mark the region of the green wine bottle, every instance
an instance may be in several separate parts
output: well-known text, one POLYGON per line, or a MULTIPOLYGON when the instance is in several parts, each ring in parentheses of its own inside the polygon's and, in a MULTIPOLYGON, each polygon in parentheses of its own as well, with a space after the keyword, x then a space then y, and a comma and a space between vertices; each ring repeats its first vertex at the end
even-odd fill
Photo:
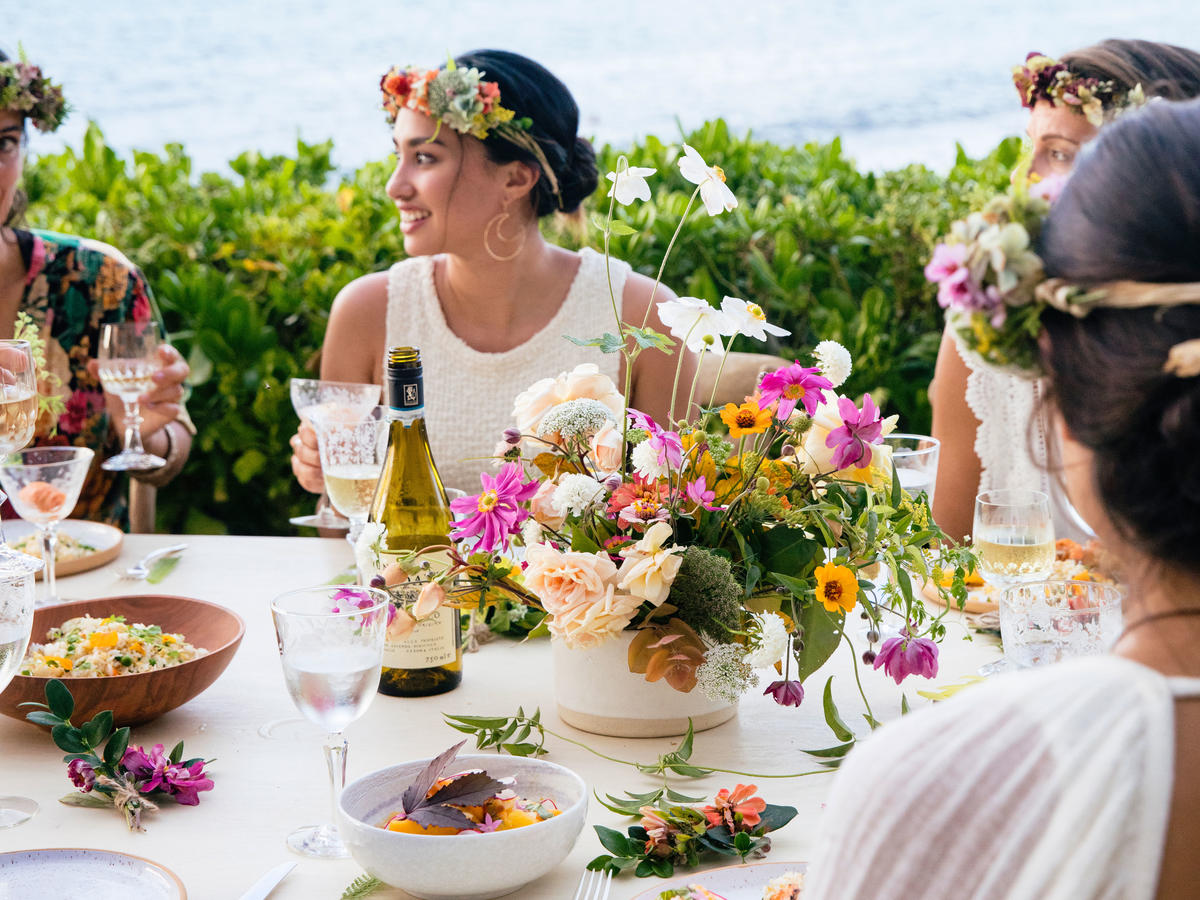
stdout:
MULTIPOLYGON (((387 384, 390 423, 387 449, 368 519, 385 527, 381 560, 383 569, 402 552, 447 543, 451 516, 448 501, 430 449, 423 412, 423 371, 418 348, 396 346, 388 351, 387 384)), ((462 653, 459 610, 443 607, 417 623, 410 634, 400 641, 386 640, 379 689, 384 694, 407 697, 434 695, 451 690, 462 682, 462 653)))

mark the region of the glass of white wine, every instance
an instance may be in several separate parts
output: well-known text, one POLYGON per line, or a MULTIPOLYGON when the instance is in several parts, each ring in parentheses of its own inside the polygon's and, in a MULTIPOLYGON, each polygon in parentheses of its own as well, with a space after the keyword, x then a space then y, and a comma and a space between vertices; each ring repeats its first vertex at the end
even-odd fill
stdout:
POLYGON ((389 424, 386 407, 376 406, 367 411, 365 415, 341 408, 313 414, 312 420, 317 433, 326 492, 334 508, 350 521, 350 529, 347 538, 353 547, 366 523, 379 478, 386 450, 389 424))
POLYGON ((156 469, 166 464, 164 459, 145 450, 142 441, 139 397, 154 387, 153 375, 158 367, 155 357, 162 340, 158 324, 152 321, 102 324, 98 354, 100 379, 104 390, 119 397, 125 408, 124 446, 120 453, 104 461, 102 468, 111 471, 142 471, 156 469))
MULTIPOLYGON (((0 692, 4 691, 19 669, 27 648, 31 633, 35 603, 34 576, 42 567, 41 562, 24 554, 15 554, 24 559, 0 560, 0 692)), ((30 798, 14 796, 0 796, 0 828, 12 827, 27 821, 38 811, 38 803, 30 798)))
MULTIPOLYGON (((291 402, 296 413, 303 423, 312 424, 312 415, 336 409, 345 409, 353 416, 361 417, 380 402, 381 385, 292 378, 289 387, 291 402)), ((348 529, 349 521, 334 510, 328 503, 328 498, 323 496, 318 502, 317 512, 312 515, 292 517, 288 522, 298 526, 336 530, 348 529)))
MULTIPOLYGON (((327 585, 287 592, 275 598, 271 606, 286 685, 292 700, 305 718, 322 728, 328 734, 324 748, 334 806, 345 783, 347 743, 342 734, 346 727, 363 715, 376 694, 380 676, 389 597, 384 591, 368 588, 327 585)), ((300 855, 319 858, 344 858, 349 855, 332 821, 327 824, 304 827, 292 832, 287 839, 288 847, 300 855)))
POLYGON ((94 457, 94 452, 87 448, 57 446, 24 448, 0 460, 0 481, 17 513, 38 528, 41 538, 42 557, 45 562, 46 595, 39 605, 50 605, 58 602, 55 578, 55 554, 58 540, 57 527, 73 510, 94 457))
MULTIPOLYGON (((28 445, 33 437, 38 416, 37 399, 36 368, 29 342, 22 340, 0 340, 0 458, 28 445)), ((4 539, 2 525, 0 525, 0 564, 26 556, 8 547, 4 539)), ((0 504, 5 499, 0 494, 0 504)))

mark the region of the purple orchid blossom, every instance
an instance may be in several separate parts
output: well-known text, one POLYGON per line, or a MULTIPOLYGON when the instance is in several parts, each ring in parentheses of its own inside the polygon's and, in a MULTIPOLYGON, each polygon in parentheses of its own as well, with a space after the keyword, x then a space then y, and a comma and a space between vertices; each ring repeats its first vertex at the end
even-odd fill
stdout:
POLYGON ((870 465, 872 454, 869 445, 882 443, 882 422, 880 412, 868 395, 864 393, 861 411, 848 397, 838 397, 838 408, 843 424, 830 432, 825 441, 826 446, 835 450, 832 459, 833 466, 839 471, 850 467, 865 468, 870 465))
POLYGON ((716 491, 707 489, 706 476, 702 475, 688 483, 685 490, 686 496, 694 503, 708 511, 720 511, 726 507, 713 505, 716 491))

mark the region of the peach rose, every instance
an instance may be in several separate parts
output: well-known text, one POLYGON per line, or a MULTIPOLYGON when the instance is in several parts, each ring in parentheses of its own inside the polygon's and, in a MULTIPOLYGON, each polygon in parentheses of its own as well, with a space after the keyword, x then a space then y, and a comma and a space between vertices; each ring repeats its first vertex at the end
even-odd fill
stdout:
POLYGON ((611 410, 618 421, 624 417, 624 398, 610 377, 601 373, 597 365, 589 363, 576 366, 570 373, 562 372, 555 378, 544 378, 536 382, 515 398, 513 412, 516 426, 522 434, 536 434, 538 425, 544 415, 552 407, 572 399, 589 398, 599 400, 611 410))
POLYGON ((447 599, 447 594, 442 584, 436 581, 429 581, 421 589, 417 599, 412 608, 412 613, 418 620, 423 619, 437 611, 447 599))
POLYGON ((572 649, 586 649, 597 645, 618 635, 629 624, 642 602, 639 598, 626 594, 617 594, 614 585, 610 583, 605 586, 604 593, 597 598, 577 603, 550 617, 548 626, 551 634, 572 649))
POLYGON ((619 569, 620 580, 617 586, 638 598, 649 602, 656 607, 662 604, 668 597, 671 585, 682 563, 682 556, 675 552, 679 547, 663 548, 662 544, 672 536, 671 526, 664 522, 656 522, 646 532, 642 539, 632 546, 621 551, 624 560, 619 569))
POLYGON ((611 473, 620 470, 622 466, 622 455, 623 443, 621 430, 612 423, 606 423, 601 429, 594 434, 590 441, 590 451, 597 470, 602 473, 611 473))
POLYGON ((534 520, 552 530, 557 530, 561 528, 565 520, 565 515, 557 510, 552 501, 557 485, 551 481, 545 481, 540 486, 530 502, 529 508, 534 520))
POLYGON ((615 579, 617 568, 607 555, 577 552, 561 552, 545 544, 537 544, 527 549, 526 558, 527 566, 524 572, 525 584, 541 601, 545 609, 553 616, 579 604, 601 600, 615 579))

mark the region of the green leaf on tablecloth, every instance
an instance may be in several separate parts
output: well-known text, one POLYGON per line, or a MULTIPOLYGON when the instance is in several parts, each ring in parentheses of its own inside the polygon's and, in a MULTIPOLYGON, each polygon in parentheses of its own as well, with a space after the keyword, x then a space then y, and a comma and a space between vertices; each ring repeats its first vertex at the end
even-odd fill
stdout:
POLYGON ((358 577, 357 569, 352 567, 336 575, 325 584, 332 585, 356 584, 358 577))
POLYGON ((827 748, 803 751, 808 755, 820 758, 839 758, 844 756, 852 749, 856 742, 854 740, 835 746, 827 748))
POLYGON ((595 825, 594 828, 601 843, 609 852, 619 857, 626 857, 640 854, 643 848, 617 830, 600 825, 595 825))
POLYGON ((49 710, 63 720, 69 720, 74 710, 74 700, 68 688, 59 679, 53 678, 48 680, 44 690, 49 710))
POLYGON ((152 584, 157 584, 164 580, 173 570, 178 564, 180 560, 179 554, 172 556, 161 558, 154 562, 150 568, 149 573, 146 577, 146 582, 152 584))
POLYGON ((68 753, 86 753, 91 749, 82 742, 78 729, 66 724, 60 724, 52 728, 51 736, 56 746, 68 753))
POLYGON ((115 766, 121 761, 128 746, 131 732, 129 727, 123 727, 115 732, 105 746, 103 756, 105 763, 111 766, 115 766))
POLYGON ((679 803, 700 803, 705 801, 706 797, 692 797, 673 790, 668 788, 665 792, 666 798, 672 802, 679 803))
MULTIPOLYGON (((810 602, 801 608, 798 620, 802 645, 797 651, 795 679, 802 682, 822 667, 837 648, 841 640, 841 629, 838 625, 842 615, 827 611, 821 603, 810 602)), ((784 578, 776 573, 772 573, 772 578, 784 578)))
POLYGON ((82 725, 79 729, 82 739, 90 749, 97 749, 112 732, 113 722, 113 713, 107 710, 99 713, 92 719, 82 725))
MULTIPOLYGON (((38 709, 26 714, 26 719, 35 724, 52 727, 62 723, 62 721, 59 717, 44 709, 38 709)), ((21 706, 28 705, 35 705, 23 703, 21 706)))
POLYGON ((755 833, 765 833, 779 830, 793 820, 798 813, 796 808, 789 806, 768 803, 760 814, 760 824, 754 828, 755 833))
POLYGON ((113 800, 99 793, 92 793, 74 792, 60 798, 59 802, 65 805, 92 808, 112 808, 113 800))
POLYGON ((823 700, 824 715, 827 723, 836 736, 843 741, 855 741, 855 736, 841 718, 832 695, 832 686, 833 676, 829 676, 824 689, 823 700))
POLYGON ((385 886, 383 882, 373 876, 363 874, 354 880, 342 893, 340 900, 359 900, 366 897, 385 886))

